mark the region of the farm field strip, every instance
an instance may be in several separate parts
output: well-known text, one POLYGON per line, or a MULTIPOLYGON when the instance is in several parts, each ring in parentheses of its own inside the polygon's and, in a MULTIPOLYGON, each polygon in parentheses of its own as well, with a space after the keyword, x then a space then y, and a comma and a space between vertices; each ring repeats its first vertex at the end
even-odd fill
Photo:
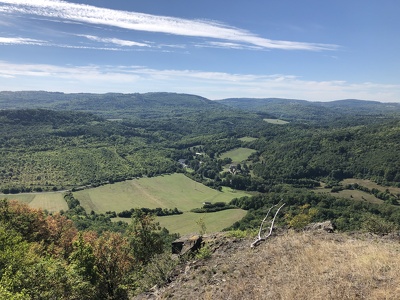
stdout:
POLYGON ((78 199, 87 212, 93 210, 100 213, 108 211, 114 211, 118 212, 140 207, 155 208, 159 207, 164 208, 177 208, 182 211, 188 211, 202 206, 204 202, 229 202, 232 198, 248 195, 247 193, 225 189, 221 192, 215 190, 205 186, 190 179, 182 174, 174 174, 155 177, 136 179, 107 185, 91 189, 74 192, 74 196, 78 199))
POLYGON ((318 193, 324 193, 329 194, 336 197, 340 197, 357 201, 366 201, 372 203, 380 204, 384 203, 384 201, 377 198, 375 196, 360 190, 344 190, 337 192, 331 192, 331 188, 318 188, 314 190, 318 193))
POLYGON ((233 163, 240 163, 243 161, 247 160, 250 155, 255 152, 256 152, 256 150, 248 148, 244 148, 240 147, 242 148, 238 148, 222 153, 220 158, 222 159, 227 158, 231 158, 233 163))
POLYGON ((251 142, 256 140, 259 138, 250 137, 246 136, 246 137, 239 138, 240 141, 245 142, 251 142))
POLYGON ((64 198, 64 194, 60 192, 44 192, 42 193, 25 193, 9 195, 10 194, 4 195, 0 195, 0 198, 6 198, 10 200, 17 200, 21 202, 27 203, 29 206, 33 208, 46 210, 50 212, 58 212, 62 210, 68 210, 68 206, 64 198))
MULTIPOLYGON (((355 189, 353 190, 342 190, 338 192, 331 192, 331 188, 319 187, 314 190, 318 193, 326 193, 336 197, 341 197, 354 200, 361 201, 366 201, 372 203, 379 204, 383 204, 384 201, 367 192, 360 190, 355 189)), ((380 191, 384 192, 388 190, 393 194, 400 194, 400 188, 392 187, 387 187, 379 185, 369 180, 352 178, 348 178, 340 182, 343 186, 350 184, 354 184, 356 183, 359 185, 367 188, 371 190, 375 188, 380 191)))
POLYGON ((277 119, 271 119, 265 118, 267 119, 263 119, 264 121, 268 123, 273 124, 282 125, 290 123, 288 122, 283 120, 277 119))
POLYGON ((48 210, 50 212, 57 212, 63 210, 68 210, 68 206, 64 198, 62 193, 40 193, 42 194, 37 194, 34 198, 29 204, 30 207, 35 208, 39 208, 48 210))
POLYGON ((186 212, 181 215, 166 216, 162 217, 157 217, 157 222, 159 222, 161 226, 166 228, 172 233, 178 233, 182 235, 193 233, 199 233, 200 228, 196 222, 202 218, 206 226, 206 233, 216 232, 220 231, 230 226, 237 221, 241 220, 245 216, 247 212, 243 210, 239 209, 231 209, 212 213, 198 213, 186 212))
POLYGON ((360 185, 368 188, 371 189, 375 188, 383 192, 387 189, 393 194, 400 194, 400 188, 392 187, 387 187, 376 184, 376 183, 369 180, 362 179, 348 178, 349 179, 344 179, 341 183, 344 185, 348 184, 352 184, 356 183, 360 185))

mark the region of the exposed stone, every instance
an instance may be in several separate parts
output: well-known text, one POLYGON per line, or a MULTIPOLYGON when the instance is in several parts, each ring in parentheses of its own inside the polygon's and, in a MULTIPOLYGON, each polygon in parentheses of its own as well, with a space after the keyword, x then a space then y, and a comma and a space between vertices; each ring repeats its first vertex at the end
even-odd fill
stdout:
POLYGON ((312 223, 306 226, 305 228, 306 230, 317 231, 323 230, 330 233, 334 232, 335 228, 334 224, 331 221, 327 220, 329 221, 322 222, 312 223))
POLYGON ((192 235, 188 236, 184 236, 179 239, 175 240, 172 244, 172 253, 175 254, 183 255, 188 253, 192 253, 196 251, 202 247, 202 244, 203 240, 202 236, 196 235, 192 235))

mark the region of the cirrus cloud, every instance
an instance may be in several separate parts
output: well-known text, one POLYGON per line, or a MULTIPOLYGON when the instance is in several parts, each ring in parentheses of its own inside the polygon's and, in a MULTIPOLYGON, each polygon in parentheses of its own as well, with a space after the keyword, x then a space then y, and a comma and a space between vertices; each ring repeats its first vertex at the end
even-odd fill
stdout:
MULTIPOLYGON (((273 40, 259 36, 246 30, 233 27, 213 21, 199 20, 192 20, 165 16, 161 16, 128 11, 115 10, 88 5, 72 3, 59 0, 2 0, 0 3, 0 11, 6 13, 16 13, 44 17, 62 22, 69 21, 91 24, 110 26, 131 30, 162 33, 183 36, 197 37, 211 39, 220 40, 249 45, 263 49, 300 50, 312 51, 331 50, 336 50, 340 46, 332 44, 310 43, 293 41, 273 40)), ((224 46, 228 47, 232 47, 232 43, 218 43, 218 47, 224 46)))
POLYGON ((7 45, 18 45, 16 44, 23 45, 44 45, 45 43, 45 41, 35 39, 18 37, 0 37, 0 44, 7 45))

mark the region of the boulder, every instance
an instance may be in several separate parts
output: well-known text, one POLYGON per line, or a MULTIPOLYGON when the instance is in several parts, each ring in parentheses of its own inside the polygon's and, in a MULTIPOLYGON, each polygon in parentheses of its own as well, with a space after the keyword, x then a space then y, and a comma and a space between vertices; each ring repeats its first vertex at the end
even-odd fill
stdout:
POLYGON ((175 254, 184 255, 188 253, 193 253, 198 250, 202 247, 203 240, 202 236, 196 235, 190 235, 188 236, 184 236, 172 242, 172 253, 175 254))
POLYGON ((334 232, 335 228, 334 224, 331 221, 327 220, 329 221, 313 223, 309 224, 305 227, 305 230, 320 231, 322 230, 330 233, 334 232))

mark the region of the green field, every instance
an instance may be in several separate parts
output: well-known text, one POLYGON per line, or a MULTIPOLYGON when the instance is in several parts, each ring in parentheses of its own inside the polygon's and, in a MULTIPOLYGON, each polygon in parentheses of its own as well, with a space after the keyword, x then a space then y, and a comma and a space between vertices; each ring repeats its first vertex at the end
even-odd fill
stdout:
POLYGON ((372 203, 380 204, 384 203, 384 201, 377 198, 375 196, 365 192, 358 190, 343 190, 335 193, 331 192, 331 188, 319 188, 315 190, 318 193, 322 193, 329 194, 335 197, 339 197, 353 200, 358 201, 364 201, 372 203))
POLYGON ((379 185, 369 180, 362 179, 348 178, 350 179, 346 179, 341 182, 344 185, 348 184, 352 184, 356 183, 360 185, 361 186, 371 189, 375 188, 383 192, 387 190, 389 190, 390 193, 395 194, 400 194, 400 188, 392 187, 388 187, 379 185))
POLYGON ((85 190, 74 192, 74 196, 78 199, 88 213, 92 210, 96 212, 103 213, 107 211, 114 211, 118 212, 139 207, 155 208, 159 207, 164 208, 177 208, 182 211, 188 211, 202 206, 203 202, 228 202, 235 197, 239 198, 248 194, 228 189, 224 189, 220 192, 205 186, 190 179, 182 174, 167 175, 149 178, 144 178, 126 181, 85 190))
POLYGON ((268 123, 280 125, 283 125, 289 123, 289 122, 283 120, 277 119, 271 119, 265 118, 267 119, 262 119, 268 123))
POLYGON ((221 154, 221 159, 227 158, 231 158, 233 163, 240 163, 243 161, 247 160, 250 155, 255 152, 257 151, 252 149, 246 148, 237 148, 232 150, 231 150, 221 154))
MULTIPOLYGON (((94 211, 98 213, 103 213, 107 211, 114 211, 119 212, 133 208, 145 207, 150 208, 177 208, 185 213, 179 215, 158 217, 157 221, 172 232, 183 234, 199 231, 196 221, 203 216, 208 232, 219 231, 231 225, 242 218, 247 213, 240 209, 232 209, 214 213, 202 214, 189 213, 190 209, 202 207, 203 202, 228 202, 232 199, 248 195, 247 193, 224 187, 221 192, 205 186, 190 179, 182 174, 173 174, 155 177, 136 179, 79 191, 73 193, 87 212, 94 211)), ((49 193, 38 193, 7 195, 0 195, 0 198, 14 199, 26 203, 31 207, 45 209, 51 212, 69 209, 61 192, 49 193)))
MULTIPOLYGON (((160 223, 160 226, 168 229, 170 233, 179 233, 180 235, 184 235, 192 233, 197 234, 199 233, 200 228, 197 223, 202 217, 206 226, 206 233, 218 232, 230 226, 237 221, 241 220, 245 216, 247 212, 241 209, 230 209, 212 213, 200 213, 186 212, 180 215, 165 216, 161 217, 156 217, 156 221, 160 223)), ((119 221, 130 222, 129 218, 118 218, 113 218, 113 221, 119 221)))
POLYGON ((161 226, 166 228, 172 233, 178 233, 182 235, 192 233, 199 233, 199 227, 196 222, 201 218, 203 218, 206 228, 207 233, 216 232, 220 231, 230 226, 235 222, 238 221, 244 217, 246 213, 246 211, 239 209, 231 209, 218 212, 201 214, 197 213, 187 212, 181 215, 177 215, 161 217, 157 217, 157 221, 159 222, 161 226))
MULTIPOLYGON (((379 204, 383 204, 384 201, 376 197, 372 194, 356 189, 352 190, 342 190, 338 192, 332 193, 330 188, 324 188, 322 183, 322 187, 315 190, 319 193, 326 193, 336 197, 340 197, 360 201, 366 201, 372 203, 379 204)), ((381 186, 369 180, 351 178, 347 178, 340 182, 343 186, 345 185, 357 183, 361 186, 371 189, 375 188, 383 192, 387 189, 393 194, 397 194, 400 193, 400 189, 395 187, 387 187, 381 186)))
POLYGON ((30 207, 38 209, 38 208, 52 212, 58 212, 62 210, 69 210, 66 201, 64 200, 63 193, 57 192, 47 192, 45 193, 32 193, 26 194, 4 195, 0 195, 0 198, 6 198, 10 200, 17 200, 21 202, 27 203, 30 207))

